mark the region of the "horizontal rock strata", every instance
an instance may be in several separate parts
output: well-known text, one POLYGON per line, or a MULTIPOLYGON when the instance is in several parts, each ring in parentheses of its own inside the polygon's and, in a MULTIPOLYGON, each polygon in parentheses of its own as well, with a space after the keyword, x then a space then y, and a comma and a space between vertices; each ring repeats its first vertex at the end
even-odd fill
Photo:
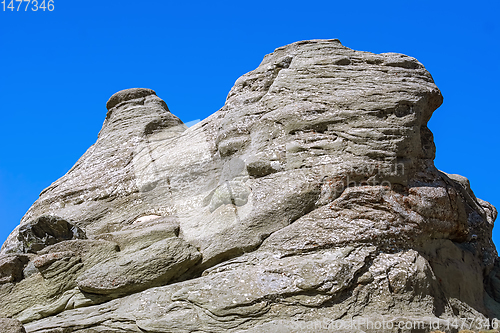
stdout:
MULTIPOLYGON (((318 332, 318 322, 325 332, 349 319, 396 322, 420 321, 425 328, 390 328, 383 332, 428 332, 436 322, 443 332, 456 332, 447 324, 471 317, 489 324, 491 319, 500 317, 500 262, 490 234, 498 211, 489 203, 476 198, 466 177, 438 171, 434 165, 435 145, 427 123, 443 99, 429 72, 415 58, 395 53, 376 54, 348 49, 337 40, 312 40, 287 45, 266 56, 257 69, 238 78, 221 110, 188 129, 152 90, 135 88, 118 92, 108 100, 106 118, 97 140, 66 175, 44 190, 2 247, 0 258, 0 316, 22 320, 27 332, 206 332, 318 332)), ((364 327, 365 332, 381 331, 364 327)), ((337 328, 336 332, 353 332, 337 328)))

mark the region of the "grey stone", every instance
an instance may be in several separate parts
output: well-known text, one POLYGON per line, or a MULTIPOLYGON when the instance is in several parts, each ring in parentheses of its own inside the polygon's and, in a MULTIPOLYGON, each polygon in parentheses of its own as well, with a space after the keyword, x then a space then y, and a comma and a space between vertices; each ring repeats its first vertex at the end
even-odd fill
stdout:
POLYGON ((48 246, 65 240, 78 239, 85 239, 86 237, 85 232, 75 225, 57 216, 43 215, 33 221, 20 226, 18 239, 22 243, 24 251, 27 252, 35 253, 48 246))
POLYGON ((109 110, 113 109, 117 105, 121 103, 136 99, 140 99, 152 95, 157 95, 154 91, 150 89, 138 88, 130 89, 121 91, 116 93, 112 96, 110 98, 106 104, 106 108, 109 110))
POLYGON ((201 255, 195 248, 179 238, 169 238, 157 242, 143 249, 133 252, 127 252, 109 260, 99 265, 96 265, 79 277, 78 282, 79 289, 85 292, 99 294, 125 294, 139 291, 156 286, 164 285, 183 274, 201 259, 201 255))
POLYGON ((21 322, 17 321, 19 320, 4 318, 0 318, 0 333, 26 333, 26 331, 21 322))
POLYGON ((30 332, 246 332, 333 331, 317 324, 335 325, 354 317, 368 321, 421 322, 424 327, 394 329, 361 328, 359 332, 428 332, 436 322, 442 332, 457 332, 447 324, 474 317, 484 323, 500 316, 500 262, 490 235, 498 212, 492 205, 475 197, 467 178, 436 170, 433 161, 436 149, 427 122, 442 102, 442 95, 425 67, 412 57, 393 53, 375 54, 351 50, 336 40, 314 40, 294 43, 280 48, 266 56, 258 68, 237 79, 222 109, 188 129, 152 90, 135 88, 118 92, 107 103, 108 112, 97 140, 66 175, 44 190, 3 246, 1 254, 24 252, 29 246, 20 235, 38 218, 50 214, 73 223, 86 233, 88 240, 65 240, 41 249, 17 268, 25 277, 0 285, 0 316, 19 318, 30 332))
POLYGON ((23 271, 24 267, 29 260, 26 256, 20 255, 2 255, 0 258, 0 284, 8 283, 12 283, 21 281, 23 277, 23 271))
POLYGON ((138 218, 132 225, 125 226, 119 231, 118 231, 96 235, 96 239, 104 240, 116 243, 122 252, 131 253, 146 248, 155 243, 164 239, 178 236, 179 232, 179 224, 176 219, 161 217, 154 215, 138 218))
POLYGON ((25 257, 24 262, 30 261, 17 267, 22 270, 25 264, 23 279, 0 286, 0 292, 4 302, 0 310, 0 317, 15 317, 23 322, 27 322, 53 315, 65 310, 100 303, 110 298, 96 295, 86 295, 80 292, 75 281, 80 275, 92 267, 115 255, 119 249, 116 243, 99 240, 68 240, 46 247, 35 255, 15 255, 25 257))

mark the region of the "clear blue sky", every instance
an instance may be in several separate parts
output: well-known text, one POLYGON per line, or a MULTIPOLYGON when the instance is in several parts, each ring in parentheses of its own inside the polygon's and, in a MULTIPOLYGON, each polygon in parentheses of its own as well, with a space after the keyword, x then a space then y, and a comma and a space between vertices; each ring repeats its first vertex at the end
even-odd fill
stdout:
MULTIPOLYGON (((431 73, 444 96, 444 103, 434 114, 429 126, 434 134, 437 147, 436 165, 440 170, 468 177, 477 196, 500 207, 499 152, 500 32, 500 1, 355 1, 159 1, 90 1, 56 0, 54 12, 0 11, 0 140, 2 147, 0 155, 0 243, 2 243, 43 189, 65 174, 95 140, 106 114, 105 103, 115 91, 132 87, 152 87, 167 103, 171 111, 185 121, 205 118, 223 105, 227 94, 237 78, 258 66, 264 55, 283 45, 304 39, 339 38, 344 45, 353 49, 375 52, 400 52, 416 57, 431 73)), ((500 244, 500 226, 493 231, 496 244, 500 244)))

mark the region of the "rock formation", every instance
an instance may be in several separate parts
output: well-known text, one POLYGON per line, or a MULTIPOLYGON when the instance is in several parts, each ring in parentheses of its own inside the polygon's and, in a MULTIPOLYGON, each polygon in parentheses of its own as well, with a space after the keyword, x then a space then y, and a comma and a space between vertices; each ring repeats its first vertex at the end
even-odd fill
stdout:
POLYGON ((114 94, 107 103, 108 113, 96 141, 67 174, 44 190, 2 247, 0 259, 0 317, 19 319, 28 332, 286 332, 354 331, 331 326, 350 321, 420 321, 426 329, 363 327, 365 332, 424 332, 436 324, 445 332, 458 331, 447 324, 468 318, 490 324, 500 315, 500 263, 490 235, 497 212, 492 205, 475 197, 466 178, 438 171, 433 164, 435 146, 427 122, 443 98, 426 69, 415 58, 395 53, 375 54, 351 50, 336 40, 312 40, 287 45, 266 56, 258 68, 237 80, 221 110, 188 129, 150 89, 130 89, 114 94))

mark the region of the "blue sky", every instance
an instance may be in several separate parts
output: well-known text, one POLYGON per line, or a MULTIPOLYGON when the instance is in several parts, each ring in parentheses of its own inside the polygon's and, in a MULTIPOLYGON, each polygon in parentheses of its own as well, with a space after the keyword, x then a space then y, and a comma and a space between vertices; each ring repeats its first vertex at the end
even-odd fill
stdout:
MULTIPOLYGON (((498 125, 500 121, 497 98, 500 90, 500 5, 500 1, 355 1, 189 1, 88 1, 54 0, 55 11, 0 11, 0 140, 2 147, 0 158, 0 243, 2 243, 43 189, 65 174, 90 145, 94 143, 106 113, 105 103, 114 92, 131 87, 152 87, 167 103, 171 111, 186 122, 207 117, 223 105, 227 94, 237 78, 258 66, 264 55, 279 47, 299 40, 338 37, 345 46, 362 51, 404 53, 417 58, 432 74, 444 97, 444 103, 434 114, 429 125, 434 134, 437 148, 436 166, 443 171, 467 176, 477 196, 500 207, 498 167, 499 157, 498 125)), ((500 226, 494 229, 494 242, 500 245, 500 226)))

